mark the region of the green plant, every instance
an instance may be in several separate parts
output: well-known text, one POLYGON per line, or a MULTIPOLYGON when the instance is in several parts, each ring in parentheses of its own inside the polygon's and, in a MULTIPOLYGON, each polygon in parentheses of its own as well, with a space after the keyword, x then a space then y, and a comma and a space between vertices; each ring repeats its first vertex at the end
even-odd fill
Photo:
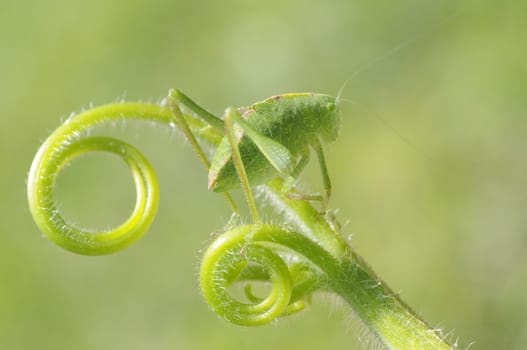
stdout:
MULTIPOLYGON (((301 310, 308 304, 313 293, 320 290, 333 292, 345 300, 377 338, 390 349, 451 349, 440 332, 431 328, 412 311, 373 271, 338 232, 339 225, 325 206, 331 188, 319 142, 306 142, 317 151, 325 181, 326 195, 320 212, 309 202, 322 197, 295 193, 293 183, 307 161, 305 148, 289 149, 292 154, 285 153, 275 134, 264 135, 264 129, 255 128, 254 123, 245 122, 231 109, 224 121, 208 113, 185 96, 173 90, 168 97, 169 107, 136 103, 119 103, 94 108, 69 119, 49 136, 37 153, 29 174, 28 185, 28 197, 31 211, 38 226, 50 239, 67 250, 86 255, 108 254, 124 248, 136 240, 147 230, 153 219, 157 206, 157 183, 149 162, 134 147, 114 138, 88 136, 89 131, 99 124, 114 120, 142 119, 180 127, 208 170, 211 166, 201 145, 212 148, 224 164, 232 160, 232 168, 228 176, 239 180, 245 192, 254 223, 246 225, 236 225, 233 219, 224 232, 216 238, 203 256, 200 273, 200 283, 203 296, 213 310, 228 321, 241 325, 260 325, 301 310), (136 205, 130 217, 117 228, 101 232, 96 232, 76 227, 63 219, 56 205, 53 192, 56 177, 64 165, 80 154, 94 151, 112 152, 120 156, 129 166, 134 178, 137 194, 136 205), (264 184, 258 187, 263 203, 274 210, 279 225, 261 224, 249 184, 255 176, 255 166, 262 167, 267 163, 248 164, 245 159, 248 152, 234 123, 240 127, 258 147, 251 151, 251 157, 261 153, 269 164, 264 184), (251 282, 270 282, 270 289, 264 298, 253 291, 251 282), (245 283, 245 300, 231 297, 231 286, 236 283, 245 283), (291 163, 296 155, 301 158, 295 166, 291 163)), ((338 103, 330 106, 325 99, 322 106, 330 111, 338 107, 338 103)), ((228 193, 224 193, 237 217, 236 207, 228 193)), ((313 97, 306 94, 296 94, 291 96, 313 97)), ((273 119, 280 125, 280 115, 273 119)))

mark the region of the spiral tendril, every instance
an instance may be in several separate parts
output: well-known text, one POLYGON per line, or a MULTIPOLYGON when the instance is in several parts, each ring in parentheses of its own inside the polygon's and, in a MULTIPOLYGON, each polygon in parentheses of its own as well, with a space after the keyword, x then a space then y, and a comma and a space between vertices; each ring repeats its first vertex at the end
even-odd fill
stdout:
POLYGON ((201 288, 204 298, 217 314, 231 322, 239 325, 254 326, 270 322, 278 317, 288 315, 302 310, 309 301, 311 294, 316 290, 326 286, 326 273, 338 264, 324 249, 301 234, 287 231, 277 226, 256 224, 237 227, 224 233, 213 242, 203 257, 200 276, 201 288), (272 286, 266 298, 255 297, 249 285, 245 287, 245 293, 249 303, 239 301, 230 296, 229 289, 233 283, 250 281, 251 280, 267 280, 272 286))
POLYGON ((166 108, 150 104, 130 103, 119 103, 94 108, 69 119, 51 134, 40 148, 32 164, 28 178, 28 196, 31 212, 39 228, 51 240, 62 247, 73 252, 86 255, 99 255, 108 254, 122 249, 138 239, 147 231, 156 213, 158 198, 158 185, 153 169, 145 157, 134 147, 120 140, 108 137, 91 137, 87 135, 91 129, 100 124, 114 121, 132 119, 154 121, 173 126, 174 121, 171 112, 166 108), (136 191, 136 199, 135 206, 130 216, 120 226, 104 231, 96 231, 78 227, 66 221, 61 215, 55 200, 54 191, 57 176, 66 164, 82 154, 97 151, 110 152, 122 158, 127 164, 132 174, 136 191))

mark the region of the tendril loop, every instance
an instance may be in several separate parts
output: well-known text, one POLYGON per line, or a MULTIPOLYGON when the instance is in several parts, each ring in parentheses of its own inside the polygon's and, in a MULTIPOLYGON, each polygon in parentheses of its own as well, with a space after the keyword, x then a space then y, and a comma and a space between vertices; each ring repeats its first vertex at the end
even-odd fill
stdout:
POLYGON ((132 103, 122 103, 103 106, 90 110, 73 117, 52 133, 39 150, 30 169, 28 180, 28 197, 31 211, 37 225, 48 238, 60 246, 75 253, 90 255, 99 255, 108 254, 123 249, 141 237, 148 229, 155 215, 158 199, 158 184, 153 170, 147 159, 134 147, 122 141, 108 137, 87 137, 88 132, 99 124, 126 119, 134 119, 154 121, 168 124, 173 123, 171 112, 165 108, 155 105, 132 103), (66 221, 60 214, 54 195, 56 178, 65 165, 82 154, 96 151, 109 152, 122 158, 127 164, 132 174, 136 192, 135 206, 129 218, 120 225, 112 229, 102 231, 80 228, 66 221))
POLYGON ((319 267, 320 257, 330 264, 333 260, 325 250, 299 233, 286 231, 278 226, 256 224, 237 227, 219 236, 209 247, 202 260, 200 279, 202 293, 209 305, 218 315, 235 324, 247 326, 255 326, 271 322, 278 317, 288 315, 302 310, 309 301, 312 293, 316 290, 326 286, 327 272, 319 267), (265 298, 254 296, 250 285, 245 286, 245 292, 248 302, 238 301, 230 295, 230 287, 235 283, 251 281, 268 281, 272 287, 265 298))
POLYGON ((31 171, 30 181, 34 181, 34 186, 30 189, 32 198, 31 206, 32 212, 41 230, 53 241, 64 248, 74 252, 89 255, 96 255, 107 254, 124 248, 139 238, 149 227, 155 215, 158 199, 158 189, 156 177, 150 164, 142 154, 132 146, 117 139, 106 137, 88 137, 69 144, 68 147, 57 148, 49 155, 54 161, 45 163, 42 167, 31 171), (118 155, 126 162, 132 174, 136 190, 136 201, 134 209, 126 221, 114 229, 98 232, 78 228, 64 220, 57 207, 53 192, 57 175, 66 163, 83 154, 95 151, 104 151, 118 155))

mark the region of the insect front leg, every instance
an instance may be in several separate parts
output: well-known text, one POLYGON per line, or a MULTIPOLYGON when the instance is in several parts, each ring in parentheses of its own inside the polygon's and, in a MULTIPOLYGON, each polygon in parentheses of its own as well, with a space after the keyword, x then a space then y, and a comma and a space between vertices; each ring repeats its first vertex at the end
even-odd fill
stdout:
POLYGON ((309 160, 309 153, 304 154, 299 162, 292 175, 286 179, 281 191, 285 192, 287 197, 294 200, 320 201, 322 205, 322 211, 324 214, 327 210, 329 199, 331 195, 331 183, 328 172, 322 147, 318 138, 312 146, 316 153, 321 171, 325 195, 323 196, 316 194, 304 194, 296 192, 293 192, 293 186, 294 182, 309 160))
POLYGON ((291 175, 287 177, 282 187, 282 192, 287 193, 289 193, 292 189, 299 175, 303 170, 308 163, 310 157, 309 153, 309 149, 307 149, 302 155, 300 160, 297 164, 291 175))
MULTIPOLYGON (((174 115, 177 124, 196 153, 208 172, 210 168, 210 163, 205 154, 202 147, 200 146, 190 128, 179 107, 180 104, 188 108, 198 116, 215 128, 224 133, 223 121, 202 108, 180 91, 172 88, 169 92, 167 99, 169 107, 174 115)), ((228 203, 235 215, 239 215, 239 211, 228 191, 223 193, 228 203)))
POLYGON ((305 194, 297 192, 293 187, 299 175, 303 170, 309 161, 309 150, 307 150, 302 156, 300 160, 295 168, 293 172, 290 176, 286 178, 282 187, 282 190, 289 199, 296 200, 302 200, 323 202, 324 200, 323 196, 316 194, 305 194))
POLYGON ((319 140, 318 140, 312 145, 317 155, 321 172, 325 193, 323 204, 324 211, 326 210, 331 194, 331 188, 332 190, 331 182, 327 168, 324 154, 323 149, 319 140))

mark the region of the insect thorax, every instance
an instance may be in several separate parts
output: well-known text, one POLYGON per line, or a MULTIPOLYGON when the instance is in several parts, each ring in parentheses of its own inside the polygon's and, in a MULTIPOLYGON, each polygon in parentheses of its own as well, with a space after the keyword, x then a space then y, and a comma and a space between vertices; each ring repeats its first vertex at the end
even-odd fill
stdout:
POLYGON ((277 95, 258 103, 252 105, 246 113, 247 119, 263 134, 276 140, 285 146, 295 155, 302 153, 319 138, 327 142, 335 140, 338 134, 340 122, 340 115, 334 97, 326 95, 310 93, 297 93, 291 94, 277 95))

